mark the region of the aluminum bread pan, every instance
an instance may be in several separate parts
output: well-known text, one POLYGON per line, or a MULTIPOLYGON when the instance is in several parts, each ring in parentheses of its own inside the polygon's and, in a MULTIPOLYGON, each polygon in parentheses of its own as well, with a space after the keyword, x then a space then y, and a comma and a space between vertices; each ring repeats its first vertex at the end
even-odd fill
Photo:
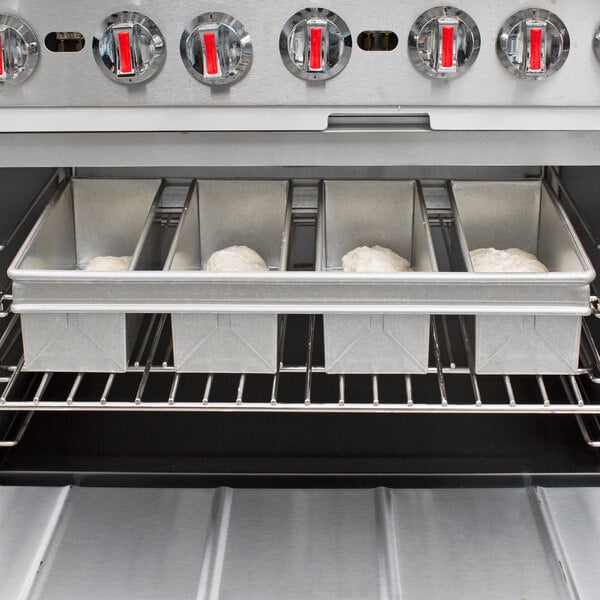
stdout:
MULTIPOLYGON (((563 285, 571 285, 575 290, 593 280, 595 273, 573 228, 554 193, 543 181, 537 180, 519 181, 455 181, 450 184, 451 199, 455 213, 455 225, 462 259, 468 271, 473 272, 470 251, 491 246, 500 249, 519 248, 536 255, 547 267, 551 273, 531 273, 526 284, 512 288, 521 298, 533 300, 540 293, 539 288, 545 286, 545 302, 552 301, 552 290, 548 291, 545 283, 556 273, 563 273, 563 285)), ((581 316, 501 315, 478 315, 472 319, 476 372, 482 374, 571 374, 577 371, 579 359, 581 316)), ((508 285, 515 283, 518 275, 507 273, 498 276, 508 285)), ((582 310, 587 307, 582 300, 582 310)))
MULTIPOLYGON (((389 248, 407 259, 415 272, 437 272, 438 269, 421 188, 416 181, 324 181, 322 187, 319 219, 318 270, 342 273, 342 256, 357 247, 379 245, 389 248)), ((369 314, 324 314, 325 364, 326 371, 333 374, 372 373, 426 373, 428 368, 430 329, 430 314, 390 315, 373 313, 369 314)), ((349 283, 356 279, 356 273, 343 273, 349 283)))
POLYGON ((24 271, 36 271, 39 279, 58 280, 62 270, 84 274, 81 270, 95 256, 134 256, 130 270, 135 270, 137 261, 136 250, 141 251, 141 239, 151 224, 150 213, 157 200, 162 181, 158 180, 106 179, 85 179, 71 178, 65 182, 43 213, 17 255, 10 268, 10 276, 15 281, 19 281, 19 272, 24 271))
MULTIPOLYGON (((540 279, 536 274, 518 274, 508 280, 504 274, 476 274, 467 272, 463 262, 462 272, 366 273, 347 274, 339 270, 312 272, 295 271, 263 273, 211 273, 199 270, 200 264, 194 265, 184 256, 177 256, 183 270, 161 271, 140 270, 110 274, 73 270, 52 271, 52 286, 48 281, 48 270, 19 268, 13 287, 13 310, 19 314, 44 312, 63 313, 191 313, 284 314, 309 312, 324 314, 465 314, 566 315, 579 316, 589 314, 590 282, 593 277, 593 270, 574 273, 552 272, 540 279)), ((245 213, 240 220, 248 222, 248 232, 256 226, 245 213)), ((235 237, 222 243, 237 243, 239 233, 235 237)))
MULTIPOLYGON (((60 294, 62 274, 67 270, 70 274, 81 275, 81 280, 75 279, 76 285, 85 286, 85 271, 81 270, 95 256, 133 256, 130 271, 135 269, 140 259, 145 238, 150 230, 161 187, 161 180, 72 179, 65 182, 38 221, 11 266, 10 274, 16 286, 21 284, 26 295, 28 286, 35 286, 37 290, 51 294, 60 294), (19 276, 22 271, 35 271, 39 279, 35 282, 27 279, 21 282, 19 276)), ((78 372, 121 372, 126 370, 128 359, 139 330, 142 315, 127 315, 123 312, 111 314, 98 314, 91 311, 80 313, 59 313, 45 312, 43 303, 36 312, 28 312, 21 315, 25 362, 24 369, 34 371, 78 372)), ((107 271, 100 276, 105 286, 110 286, 111 292, 118 296, 118 284, 107 271)))
MULTIPOLYGON (((186 271, 203 271, 207 261, 214 252, 233 245, 245 245, 257 251, 264 259, 273 273, 287 271, 291 222, 291 185, 288 181, 240 180, 198 180, 187 202, 167 260, 167 267, 171 272, 186 271)), ((274 312, 266 314, 230 314, 218 313, 198 314, 184 313, 172 313, 172 323, 175 369, 180 372, 228 373, 233 372, 256 373, 276 373, 278 360, 278 333, 279 315, 274 312)))
POLYGON ((509 316, 493 315, 487 316, 466 317, 475 347, 475 372, 484 375, 565 375, 576 374, 579 364, 581 332, 581 317, 561 316, 509 316))

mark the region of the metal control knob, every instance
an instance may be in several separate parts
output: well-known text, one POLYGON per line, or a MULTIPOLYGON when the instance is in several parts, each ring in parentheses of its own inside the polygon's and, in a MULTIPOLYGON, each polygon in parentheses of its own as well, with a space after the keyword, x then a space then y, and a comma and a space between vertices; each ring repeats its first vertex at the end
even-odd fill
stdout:
POLYGON ((139 13, 124 11, 112 15, 104 20, 93 39, 93 53, 96 61, 105 75, 114 81, 126 84, 137 84, 147 81, 158 73, 166 61, 166 45, 163 35, 158 27, 151 19, 139 13))
POLYGON ((231 15, 216 12, 199 15, 187 28, 181 37, 180 48, 181 56, 188 72, 197 80, 208 85, 227 85, 238 81, 245 76, 251 67, 253 53, 250 35, 244 25, 231 15))
POLYGON ((477 57, 481 46, 481 37, 479 29, 474 21, 469 15, 458 9, 450 7, 438 7, 429 10, 418 17, 411 29, 408 42, 409 52, 412 63, 420 73, 433 78, 454 78, 460 76, 473 64, 477 57))
POLYGON ((594 37, 594 50, 599 61, 600 59, 600 29, 598 29, 594 37))
POLYGON ((339 74, 346 66, 350 59, 352 48, 352 40, 349 28, 340 16, 328 10, 321 8, 306 8, 292 16, 285 25, 280 36, 280 51, 284 64, 290 72, 301 79, 310 80, 328 80, 339 74))
POLYGON ((18 18, 10 15, 0 15, 0 86, 9 86, 19 84, 26 80, 33 72, 39 60, 39 46, 37 38, 32 30, 25 22, 18 18))
POLYGON ((564 23, 555 14, 543 9, 528 9, 516 13, 504 23, 499 33, 497 43, 497 54, 504 66, 513 74, 522 79, 540 80, 551 76, 561 68, 567 59, 570 48, 570 39, 568 31, 564 23))

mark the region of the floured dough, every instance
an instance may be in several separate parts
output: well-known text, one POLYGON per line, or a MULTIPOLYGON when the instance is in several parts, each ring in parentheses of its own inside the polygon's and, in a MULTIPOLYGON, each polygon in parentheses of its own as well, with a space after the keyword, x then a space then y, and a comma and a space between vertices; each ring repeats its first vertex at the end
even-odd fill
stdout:
POLYGON ((343 272, 407 272, 412 270, 409 262, 396 253, 387 248, 379 246, 375 246, 371 248, 364 246, 355 249, 347 253, 342 259, 343 272))
POLYGON ((89 263, 85 266, 84 270, 89 271, 127 271, 129 268, 132 260, 131 256, 114 257, 112 256, 98 256, 89 261, 89 263))
POLYGON ((205 270, 215 272, 252 272, 269 271, 268 266, 262 257, 254 250, 245 246, 231 246, 212 254, 206 264, 205 270))
POLYGON ((505 250, 498 250, 494 248, 480 248, 470 252, 472 265, 475 272, 493 273, 497 272, 514 273, 543 272, 548 272, 547 267, 537 259, 535 255, 517 248, 512 248, 505 250))

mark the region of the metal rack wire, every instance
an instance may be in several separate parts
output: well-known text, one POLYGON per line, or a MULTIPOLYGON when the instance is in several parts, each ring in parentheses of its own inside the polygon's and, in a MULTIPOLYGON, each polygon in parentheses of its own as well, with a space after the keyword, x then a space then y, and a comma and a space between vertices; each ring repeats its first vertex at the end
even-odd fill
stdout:
POLYGON ((82 374, 24 373, 19 337, 18 316, 8 315, 9 322, 0 340, 0 410, 51 410, 238 411, 433 413, 527 413, 593 415, 600 414, 600 402, 594 397, 592 384, 600 382, 600 355, 588 324, 584 324, 582 340, 581 366, 576 376, 480 376, 474 373, 467 331, 462 317, 433 317, 431 321, 432 360, 427 375, 326 375, 320 354, 322 320, 317 316, 295 317, 291 328, 288 321, 294 317, 282 318, 280 330, 281 348, 280 367, 274 375, 220 374, 178 374, 173 367, 168 315, 149 315, 126 374, 82 374), (287 357, 290 341, 297 345, 298 337, 304 337, 302 364, 289 362, 287 357), (457 328, 461 333, 460 345, 452 334, 457 328))

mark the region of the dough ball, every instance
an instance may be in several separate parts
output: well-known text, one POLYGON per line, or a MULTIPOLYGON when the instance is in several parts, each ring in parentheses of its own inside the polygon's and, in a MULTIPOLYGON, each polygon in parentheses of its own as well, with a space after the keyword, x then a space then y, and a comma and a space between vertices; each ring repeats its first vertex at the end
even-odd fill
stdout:
POLYGON ((129 268, 132 260, 131 256, 114 257, 112 256, 98 256, 89 261, 89 263, 85 266, 84 270, 89 271, 127 271, 129 268))
POLYGON ((212 254, 206 264, 205 270, 213 272, 252 272, 269 271, 268 266, 261 256, 254 250, 245 246, 231 246, 212 254))
POLYGON ((412 270, 409 262, 388 248, 377 246, 371 248, 364 246, 355 249, 347 253, 342 259, 343 272, 407 272, 412 270))
POLYGON ((498 272, 511 273, 548 272, 548 270, 544 264, 539 261, 535 255, 517 248, 512 248, 505 250, 498 250, 494 248, 480 248, 470 252, 471 260, 475 272, 492 273, 498 273, 498 272))

